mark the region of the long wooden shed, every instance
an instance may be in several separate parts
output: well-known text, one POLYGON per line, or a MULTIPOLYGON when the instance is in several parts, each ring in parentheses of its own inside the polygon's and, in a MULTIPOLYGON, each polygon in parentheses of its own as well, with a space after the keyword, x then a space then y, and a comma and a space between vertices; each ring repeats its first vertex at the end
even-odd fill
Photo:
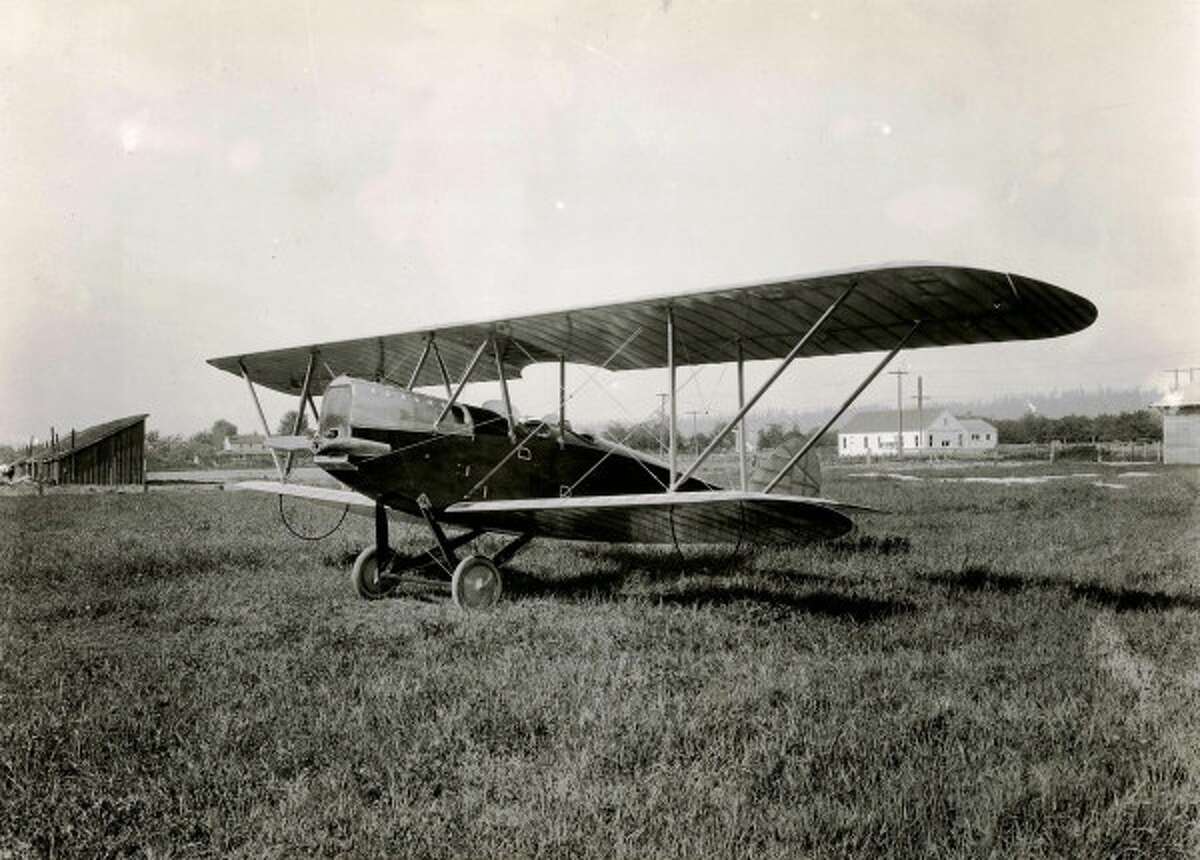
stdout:
POLYGON ((23 463, 17 463, 18 471, 44 483, 59 484, 90 484, 107 485, 144 483, 145 473, 145 424, 148 414, 139 414, 111 421, 58 437, 55 446, 36 451, 23 463))

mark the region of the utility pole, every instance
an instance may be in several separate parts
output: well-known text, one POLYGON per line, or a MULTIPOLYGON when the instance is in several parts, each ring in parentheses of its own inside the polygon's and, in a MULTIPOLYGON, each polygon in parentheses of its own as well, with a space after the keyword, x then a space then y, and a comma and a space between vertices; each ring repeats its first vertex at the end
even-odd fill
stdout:
POLYGON ((917 392, 916 396, 918 417, 917 424, 917 446, 918 450, 922 445, 921 437, 924 433, 923 412, 923 404, 924 400, 923 391, 923 378, 918 374, 917 385, 917 392))
POLYGON ((903 457, 903 408, 902 377, 910 372, 903 370, 887 371, 891 375, 895 375, 897 379, 898 432, 897 443, 897 458, 903 457))
POLYGON ((700 451, 698 439, 697 426, 697 414, 703 414, 708 415, 707 411, 690 410, 684 413, 692 416, 693 432, 693 442, 695 453, 695 457, 699 458, 700 451))
POLYGON ((924 447, 929 448, 928 440, 922 440, 921 436, 926 434, 923 418, 923 404, 936 398, 923 394, 923 380, 919 375, 917 386, 917 394, 908 398, 915 400, 917 404, 919 433, 918 436, 918 447, 924 447))
POLYGON ((664 458, 666 453, 663 436, 663 431, 666 420, 665 416, 667 399, 670 394, 661 392, 656 395, 659 399, 659 403, 658 412, 659 418, 655 434, 659 444, 659 456, 664 458))

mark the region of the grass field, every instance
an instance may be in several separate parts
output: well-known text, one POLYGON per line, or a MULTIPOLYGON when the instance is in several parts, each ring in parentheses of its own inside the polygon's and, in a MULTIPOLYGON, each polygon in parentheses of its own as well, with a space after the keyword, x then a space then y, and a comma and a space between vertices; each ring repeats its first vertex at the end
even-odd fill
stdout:
MULTIPOLYGON (((0 855, 568 857, 1196 856, 1200 849, 1200 481, 1195 470, 1142 467, 1151 476, 1076 478, 1013 486, 933 480, 853 478, 854 468, 827 472, 827 494, 893 512, 862 517, 856 534, 829 547, 761 552, 730 566, 727 556, 538 543, 511 563, 507 601, 491 613, 466 616, 437 598, 362 603, 351 594, 346 569, 370 528, 355 521, 322 544, 301 544, 280 529, 273 499, 215 492, 0 498, 0 855)), ((1057 464, 1022 468, 1021 476, 1088 470, 1057 464)), ((415 549, 422 538, 415 530, 398 542, 415 549)))

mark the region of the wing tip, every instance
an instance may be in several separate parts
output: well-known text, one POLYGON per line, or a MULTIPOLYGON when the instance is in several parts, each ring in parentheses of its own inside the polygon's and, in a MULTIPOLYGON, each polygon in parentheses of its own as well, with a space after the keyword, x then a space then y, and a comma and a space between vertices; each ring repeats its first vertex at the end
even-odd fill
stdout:
POLYGON ((1034 291, 1043 293, 1050 301, 1040 303, 1044 305, 1057 305, 1052 336, 1060 336, 1076 333, 1089 327, 1098 320, 1099 310, 1095 303, 1086 297, 1064 287, 1024 275, 1011 273, 1007 276, 1013 284, 1018 297, 1022 296, 1021 289, 1032 287, 1034 291))

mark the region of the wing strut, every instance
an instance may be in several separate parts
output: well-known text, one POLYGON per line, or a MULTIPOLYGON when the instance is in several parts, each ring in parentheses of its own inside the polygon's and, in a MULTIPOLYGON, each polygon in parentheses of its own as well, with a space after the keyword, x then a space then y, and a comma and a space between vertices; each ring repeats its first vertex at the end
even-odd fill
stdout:
POLYGON ((768 494, 817 443, 833 424, 855 401, 862 392, 890 362, 917 330, 921 324, 921 320, 917 320, 896 345, 877 365, 872 371, 845 401, 837 411, 801 448, 769 483, 761 491, 768 494))
MULTIPOLYGON (((744 416, 738 423, 737 437, 738 443, 739 470, 740 488, 744 493, 747 489, 747 467, 745 429, 744 416)), ((745 399, 744 360, 744 350, 740 337, 737 343, 737 394, 739 411, 744 405, 745 399)))
POLYGON ((566 383, 565 356, 560 353, 558 357, 558 374, 559 388, 558 421, 559 438, 558 439, 560 450, 565 449, 566 437, 566 383))
MULTIPOLYGON (((269 437, 272 435, 253 383, 243 361, 239 358, 238 363, 255 406, 265 437, 269 437)), ((284 472, 278 456, 274 449, 269 449, 278 474, 282 483, 286 480, 284 472)))
POLYGON ((452 387, 449 375, 446 366, 436 342, 432 334, 430 337, 430 343, 443 380, 448 398, 452 396, 452 387))
MULTIPOLYGON (((671 480, 670 491, 674 491, 686 481, 702 465, 728 433, 740 424, 748 412, 777 380, 817 332, 840 306, 854 291, 858 284, 856 279, 825 311, 792 348, 772 374, 713 439, 686 471, 676 480, 671 480)), ((674 378, 672 374, 672 429, 674 424, 674 378)), ((739 344, 739 381, 741 378, 741 349, 739 344)), ((739 400, 741 387, 739 382, 739 400)), ((902 342, 907 341, 907 335, 902 342)))
MULTIPOLYGON (((433 426, 435 431, 451 409, 461 394, 490 341, 490 337, 481 342, 464 371, 461 379, 449 397, 433 426)), ((440 353, 436 353, 436 344, 434 348, 440 364, 440 353)))
POLYGON ((432 336, 425 339, 426 340, 416 365, 413 370, 409 380, 408 388, 410 391, 414 390, 418 379, 430 353, 433 342, 432 336))
MULTIPOLYGON (((293 424, 292 435, 295 436, 299 435, 304 416, 306 400, 310 400, 310 387, 313 375, 313 371, 317 355, 316 350, 309 355, 295 420, 293 424)), ((286 459, 283 477, 285 481, 292 471, 295 454, 295 450, 288 450, 286 459)))
POLYGON ((515 423, 508 386, 504 371, 501 351, 497 339, 493 336, 491 340, 492 350, 498 374, 507 424, 508 434, 510 442, 516 443, 515 423))
POLYGON ((674 316, 673 309, 669 304, 666 309, 666 326, 669 392, 669 488, 673 489, 677 485, 675 480, 677 459, 677 406, 676 373, 674 346, 674 316))

